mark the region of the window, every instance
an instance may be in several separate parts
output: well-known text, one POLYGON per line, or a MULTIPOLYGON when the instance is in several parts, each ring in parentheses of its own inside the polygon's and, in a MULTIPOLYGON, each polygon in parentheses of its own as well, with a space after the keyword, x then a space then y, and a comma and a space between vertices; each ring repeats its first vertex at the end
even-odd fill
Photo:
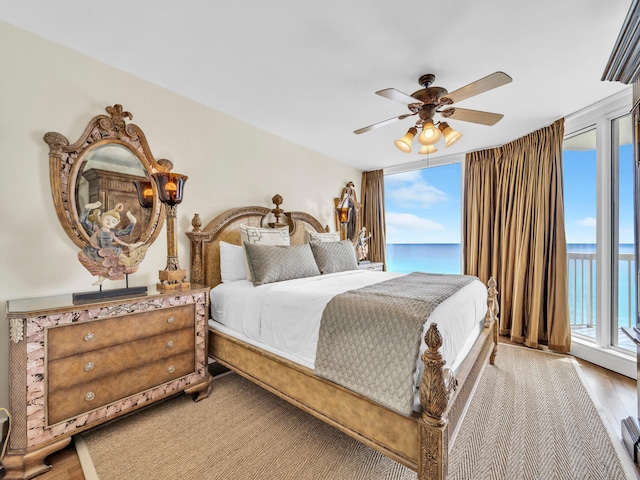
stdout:
POLYGON ((636 279, 634 233, 634 193, 633 186, 634 170, 629 92, 625 91, 566 119, 563 150, 564 176, 565 231, 567 240, 570 317, 572 332, 572 354, 631 377, 635 376, 635 347, 622 331, 622 327, 635 325, 636 312, 635 283, 636 279))
POLYGON ((461 274, 461 163, 454 163, 400 173, 385 175, 386 258, 388 271, 403 273, 417 271, 461 274))

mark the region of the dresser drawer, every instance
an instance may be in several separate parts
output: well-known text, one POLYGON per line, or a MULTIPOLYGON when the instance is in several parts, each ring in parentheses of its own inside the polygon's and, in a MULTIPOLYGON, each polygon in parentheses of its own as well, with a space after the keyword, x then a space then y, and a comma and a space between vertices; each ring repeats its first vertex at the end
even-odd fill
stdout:
POLYGON ((64 389, 59 389, 48 393, 47 403, 48 419, 48 426, 74 417, 151 388, 189 374, 195 371, 195 352, 190 351, 133 369, 127 370, 118 374, 93 380, 83 384, 64 389))
POLYGON ((193 328, 187 328, 139 340, 50 361, 47 366, 47 383, 49 393, 76 385, 116 374, 186 352, 195 351, 195 332, 193 328))
POLYGON ((195 312, 195 306, 191 304, 181 306, 161 309, 116 317, 55 327, 46 330, 46 340, 48 361, 81 353, 92 351, 119 344, 172 331, 194 326, 195 312))

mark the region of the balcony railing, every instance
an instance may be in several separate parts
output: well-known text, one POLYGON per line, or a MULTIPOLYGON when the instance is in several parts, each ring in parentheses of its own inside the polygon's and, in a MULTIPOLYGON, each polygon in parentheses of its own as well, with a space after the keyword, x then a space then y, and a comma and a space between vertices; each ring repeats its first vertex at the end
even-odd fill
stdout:
MULTIPOLYGON (((577 253, 569 252, 568 257, 568 271, 570 322, 572 327, 593 327, 596 323, 596 253, 577 253)), ((614 302, 618 311, 613 313, 617 318, 618 327, 630 327, 635 324, 634 312, 635 308, 635 256, 631 253, 620 253, 618 264, 618 302, 614 302)))

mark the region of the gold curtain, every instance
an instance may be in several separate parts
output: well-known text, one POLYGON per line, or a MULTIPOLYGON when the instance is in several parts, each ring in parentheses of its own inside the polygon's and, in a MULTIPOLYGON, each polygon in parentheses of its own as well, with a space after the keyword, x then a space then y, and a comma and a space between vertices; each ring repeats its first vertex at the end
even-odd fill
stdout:
POLYGON ((367 235, 371 235, 369 247, 369 259, 373 262, 383 262, 386 271, 386 243, 385 222, 384 199, 384 174, 383 170, 375 170, 377 171, 363 172, 361 185, 362 223, 366 229, 367 235))
POLYGON ((467 154, 465 168, 463 245, 464 273, 477 276, 485 283, 491 275, 497 279, 500 301, 500 334, 510 336, 511 340, 535 348, 541 344, 560 352, 569 352, 571 339, 568 298, 567 258, 564 219, 562 167, 562 146, 564 122, 561 118, 553 124, 501 147, 467 154))

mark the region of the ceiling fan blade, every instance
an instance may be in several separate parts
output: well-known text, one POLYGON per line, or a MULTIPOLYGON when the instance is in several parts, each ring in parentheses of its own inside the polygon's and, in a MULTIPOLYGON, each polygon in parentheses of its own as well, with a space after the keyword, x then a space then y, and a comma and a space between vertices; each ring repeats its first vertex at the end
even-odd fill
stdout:
POLYGON ((379 95, 392 100, 408 105, 412 103, 423 103, 411 96, 393 88, 388 88, 382 90, 376 91, 375 94, 379 95))
POLYGON ((510 76, 502 72, 496 72, 483 78, 471 83, 445 95, 443 98, 448 98, 454 103, 485 92, 503 85, 510 83, 512 79, 510 76))
POLYGON ((361 128, 353 131, 356 134, 361 134, 394 122, 400 120, 404 119, 415 114, 405 114, 395 117, 361 128))
POLYGON ((504 115, 495 113, 461 108, 455 107, 451 107, 439 112, 443 117, 447 118, 490 126, 495 124, 502 119, 504 115))

